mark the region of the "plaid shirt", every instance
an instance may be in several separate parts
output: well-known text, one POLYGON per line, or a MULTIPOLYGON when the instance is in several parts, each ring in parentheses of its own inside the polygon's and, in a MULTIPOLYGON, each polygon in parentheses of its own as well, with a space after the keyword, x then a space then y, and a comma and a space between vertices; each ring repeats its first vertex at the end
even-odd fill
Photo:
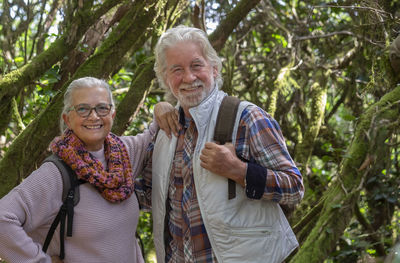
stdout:
MULTIPOLYGON (((237 157, 248 163, 246 178, 247 183, 246 188, 247 197, 255 199, 272 200, 284 204, 298 204, 303 197, 304 189, 301 174, 295 165, 288 152, 278 123, 260 108, 256 107, 249 107, 242 112, 235 145, 237 157), (265 185, 260 187, 260 181, 265 185)), ((193 153, 197 139, 197 131, 193 119, 185 118, 182 110, 180 120, 183 126, 179 133, 175 155, 170 175, 167 205, 166 244, 166 262, 217 262, 207 235, 206 229, 203 222, 194 185, 191 154, 193 153)), ((150 144, 147 161, 143 175, 143 179, 138 183, 136 189, 142 206, 151 208, 151 157, 154 144, 150 144)))

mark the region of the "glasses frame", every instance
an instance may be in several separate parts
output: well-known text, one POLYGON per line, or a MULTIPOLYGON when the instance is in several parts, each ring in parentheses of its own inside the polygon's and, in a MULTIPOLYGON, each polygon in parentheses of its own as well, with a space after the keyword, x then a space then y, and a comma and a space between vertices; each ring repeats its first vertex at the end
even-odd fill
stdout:
POLYGON ((97 116, 100 117, 105 117, 110 114, 111 111, 113 106, 112 104, 102 103, 100 103, 96 105, 93 107, 90 106, 92 105, 82 103, 82 104, 75 105, 70 107, 67 112, 74 111, 78 114, 77 115, 83 118, 86 118, 90 116, 93 110, 95 111, 97 116), (82 107, 80 106, 87 106, 91 109, 89 109, 89 113, 86 115, 81 115, 77 110, 78 107, 82 107), (99 114, 97 107, 102 106, 103 106, 105 105, 109 106, 109 111, 106 113, 108 114, 99 114))

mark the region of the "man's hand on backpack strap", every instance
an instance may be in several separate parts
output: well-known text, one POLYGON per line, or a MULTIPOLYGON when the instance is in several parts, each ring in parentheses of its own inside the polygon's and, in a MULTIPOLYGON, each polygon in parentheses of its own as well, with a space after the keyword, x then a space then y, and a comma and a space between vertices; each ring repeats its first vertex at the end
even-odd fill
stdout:
POLYGON ((207 142, 201 152, 200 159, 201 162, 200 165, 211 172, 216 174, 233 180, 237 183, 244 187, 245 185, 245 179, 247 168, 247 164, 239 159, 236 155, 234 146, 230 142, 223 145, 219 145, 215 143, 211 142, 207 142))

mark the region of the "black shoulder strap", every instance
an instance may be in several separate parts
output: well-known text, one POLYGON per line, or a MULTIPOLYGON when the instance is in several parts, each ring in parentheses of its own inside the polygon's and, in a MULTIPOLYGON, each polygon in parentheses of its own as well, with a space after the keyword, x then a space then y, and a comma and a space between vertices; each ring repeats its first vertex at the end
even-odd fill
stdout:
MULTIPOLYGON (((46 158, 43 162, 51 162, 55 164, 59 170, 61 174, 63 182, 63 187, 62 200, 65 201, 68 194, 68 191, 71 187, 71 183, 78 184, 76 175, 74 172, 64 161, 54 154, 52 154, 46 158)), ((74 206, 78 204, 80 197, 79 188, 75 188, 74 202, 74 206)))
POLYGON ((52 154, 43 161, 46 162, 51 162, 55 164, 59 170, 61 174, 63 181, 63 190, 62 197, 63 203, 47 234, 42 250, 46 252, 56 229, 59 223, 61 223, 60 228, 60 259, 64 259, 65 255, 64 248, 65 220, 68 215, 67 236, 72 236, 72 230, 74 211, 74 207, 79 201, 79 186, 82 182, 78 180, 74 171, 62 160, 56 156, 57 155, 52 154))
MULTIPOLYGON (((221 144, 225 144, 227 142, 232 142, 232 135, 239 104, 240 104, 240 100, 238 98, 230 96, 226 96, 222 101, 219 110, 217 118, 216 123, 214 134, 214 140, 221 144)), ((228 178, 228 200, 235 198, 236 194, 236 185, 234 181, 228 178)))

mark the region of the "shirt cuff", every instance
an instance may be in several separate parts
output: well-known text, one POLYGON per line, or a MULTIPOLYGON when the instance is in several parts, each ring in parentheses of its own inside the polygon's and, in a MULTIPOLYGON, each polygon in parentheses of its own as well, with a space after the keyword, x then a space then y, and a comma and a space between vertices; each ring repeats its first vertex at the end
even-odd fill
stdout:
POLYGON ((247 168, 247 170, 245 180, 245 188, 247 197, 253 199, 261 199, 264 193, 265 186, 266 184, 266 180, 267 168, 266 168, 254 163, 248 163, 247 168))

